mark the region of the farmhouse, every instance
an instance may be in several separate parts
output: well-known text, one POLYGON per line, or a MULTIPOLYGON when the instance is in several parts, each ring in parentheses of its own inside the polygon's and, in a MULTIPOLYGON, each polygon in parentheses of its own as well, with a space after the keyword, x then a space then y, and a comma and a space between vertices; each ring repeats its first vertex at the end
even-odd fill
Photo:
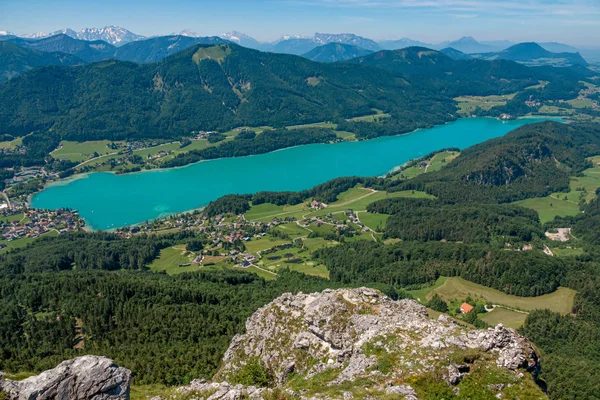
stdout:
POLYGON ((460 307, 460 311, 465 314, 473 310, 475 308, 469 304, 465 302, 463 303, 462 303, 460 307))

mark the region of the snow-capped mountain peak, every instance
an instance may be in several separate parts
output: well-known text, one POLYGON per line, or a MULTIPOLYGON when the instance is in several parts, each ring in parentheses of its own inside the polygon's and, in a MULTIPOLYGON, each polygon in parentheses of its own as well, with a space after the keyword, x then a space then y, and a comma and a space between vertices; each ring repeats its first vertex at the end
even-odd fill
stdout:
MULTIPOLYGON (((76 33, 76 38, 87 41, 102 40, 114 45, 119 45, 143 39, 146 37, 135 34, 128 30, 117 26, 112 25, 101 28, 86 28, 76 33)), ((70 36, 69 33, 65 33, 70 36)))
POLYGON ((198 33, 190 29, 184 29, 178 34, 182 36, 193 37, 199 37, 198 33))
POLYGON ((20 36, 24 38, 35 39, 40 39, 48 37, 52 35, 52 33, 44 32, 36 32, 38 33, 26 34, 20 36))
POLYGON ((261 44, 257 40, 246 34, 238 31, 229 31, 231 32, 224 33, 219 36, 221 38, 229 41, 236 44, 247 47, 257 49, 261 47, 261 44))
POLYGON ((0 36, 14 36, 14 34, 8 31, 6 31, 0 30, 0 36))

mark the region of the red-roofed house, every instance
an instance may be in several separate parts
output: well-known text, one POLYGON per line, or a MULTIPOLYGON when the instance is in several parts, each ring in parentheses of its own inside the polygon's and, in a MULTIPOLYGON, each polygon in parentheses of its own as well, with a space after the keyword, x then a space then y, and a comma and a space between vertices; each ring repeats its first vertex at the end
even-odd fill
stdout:
POLYGON ((466 314, 474 309, 475 308, 466 302, 461 304, 460 309, 461 312, 466 314))

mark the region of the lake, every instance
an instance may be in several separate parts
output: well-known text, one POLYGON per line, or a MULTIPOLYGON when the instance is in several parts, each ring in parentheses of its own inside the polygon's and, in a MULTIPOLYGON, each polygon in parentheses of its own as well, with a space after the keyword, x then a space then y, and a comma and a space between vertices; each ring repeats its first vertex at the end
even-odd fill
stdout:
POLYGON ((171 214, 199 208, 224 195, 237 193, 242 194, 263 191, 300 191, 341 176, 379 176, 410 160, 444 148, 452 147, 465 148, 492 138, 499 137, 522 125, 540 120, 524 119, 503 122, 488 118, 470 118, 400 136, 384 137, 366 141, 306 145, 253 156, 205 161, 179 168, 156 170, 120 175, 109 173, 93 173, 54 183, 32 197, 31 204, 34 208, 55 209, 65 207, 78 210, 88 226, 95 230, 108 230, 135 224, 171 214))

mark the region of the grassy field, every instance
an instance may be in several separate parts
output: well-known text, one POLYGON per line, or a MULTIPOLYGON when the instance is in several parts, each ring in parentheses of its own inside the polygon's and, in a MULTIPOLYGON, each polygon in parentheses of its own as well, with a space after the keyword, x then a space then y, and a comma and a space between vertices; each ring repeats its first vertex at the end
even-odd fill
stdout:
POLYGON ((185 245, 178 245, 161 250, 159 257, 152 262, 148 267, 153 271, 165 271, 170 275, 186 272, 190 272, 199 270, 199 266, 195 264, 185 267, 178 267, 181 264, 191 263, 195 257, 194 253, 185 250, 185 245))
POLYGON ((365 188, 355 187, 339 195, 337 201, 329 204, 327 208, 311 212, 306 216, 323 216, 329 213, 336 213, 343 212, 348 209, 351 209, 356 212, 364 211, 368 205, 376 201, 388 198, 402 197, 417 198, 434 198, 424 192, 414 191, 404 191, 387 193, 382 191, 371 191, 365 188))
POLYGON ((492 108, 492 107, 505 105, 507 101, 512 99, 516 94, 512 94, 508 95, 502 95, 480 96, 460 96, 453 99, 458 103, 459 113, 463 115, 471 115, 478 107, 484 110, 488 110, 492 108))
POLYGON ((528 314, 521 312, 519 312, 500 307, 496 307, 495 309, 490 312, 484 314, 479 317, 489 325, 494 326, 501 323, 508 327, 516 329, 523 325, 528 314))
POLYGON ((19 221, 23 219, 24 215, 23 213, 19 213, 19 214, 10 215, 6 217, 2 216, 0 216, 0 222, 4 223, 7 222, 19 221))
POLYGON ((570 100, 566 102, 571 105, 575 108, 577 109, 584 108, 591 108, 593 107, 593 103, 591 99, 585 99, 581 100, 570 100))
POLYGON ((381 232, 385 226, 388 218, 390 218, 388 214, 375 214, 364 211, 357 214, 361 222, 374 231, 381 232))
POLYGON ((426 301, 436 293, 446 301, 451 303, 462 300, 469 296, 475 300, 479 300, 488 303, 496 304, 527 311, 547 308, 560 313, 565 314, 570 313, 576 292, 567 288, 560 288, 556 291, 552 293, 535 297, 521 297, 509 295, 494 289, 470 282, 458 277, 452 277, 450 278, 440 278, 432 287, 410 292, 414 297, 426 301))
POLYGON ((289 126, 286 128, 292 130, 296 129, 315 128, 332 129, 336 129, 338 125, 334 123, 328 122, 317 122, 319 123, 314 123, 298 125, 289 126))
POLYGON ((265 255, 263 257, 257 264, 259 266, 269 271, 276 272, 281 268, 285 267, 289 269, 311 275, 327 278, 329 277, 329 273, 325 266, 312 260, 312 254, 307 245, 306 249, 301 249, 296 247, 280 250, 276 252, 265 255))
POLYGON ((600 186, 600 156, 596 156, 588 159, 593 163, 594 167, 588 169, 583 172, 584 177, 571 177, 570 184, 570 191, 567 193, 553 193, 552 195, 541 198, 534 198, 515 202, 520 205, 536 210, 542 223, 553 220, 557 216, 573 216, 580 213, 580 209, 579 204, 581 200, 588 202, 592 200, 595 196, 595 192, 600 186))
MULTIPOLYGON (((5 251, 9 249, 15 249, 24 247, 36 240, 38 238, 32 238, 25 237, 11 241, 1 240, 0 239, 0 243, 6 244, 8 246, 0 251, 5 251)), ((49 231, 41 236, 48 237, 54 237, 59 235, 58 231, 49 231)))
POLYGON ((292 206, 284 205, 286 206, 278 206, 270 203, 266 203, 251 207, 245 215, 246 220, 253 221, 271 221, 273 218, 278 216, 283 218, 292 214, 297 214, 301 216, 308 208, 305 202, 300 204, 292 206))
POLYGON ((0 148, 7 149, 14 149, 18 146, 21 146, 23 137, 19 137, 11 141, 0 142, 0 148))
POLYGON ((348 121, 357 122, 376 122, 377 120, 382 119, 388 118, 392 115, 385 113, 383 113, 383 111, 376 109, 373 110, 377 113, 373 115, 361 116, 348 119, 348 121))
MULTIPOLYGON (((282 218, 291 217, 298 219, 315 216, 324 216, 330 213, 334 214, 343 212, 349 208, 357 212, 366 210, 367 205, 373 202, 390 197, 434 198, 424 192, 414 191, 405 191, 388 193, 381 191, 374 191, 358 186, 342 193, 338 196, 338 200, 332 203, 328 204, 328 207, 320 210, 313 210, 306 206, 310 200, 294 206, 279 206, 272 204, 263 204, 254 206, 245 214, 245 218, 250 221, 256 221, 267 222, 272 220, 276 217, 282 218)), ((383 218, 366 216, 367 220, 372 223, 383 218)))
POLYGON ((101 156, 111 153, 117 152, 118 150, 111 149, 106 146, 113 142, 106 140, 99 141, 89 141, 83 142, 61 141, 61 147, 50 154, 57 159, 66 159, 73 162, 81 162, 91 158, 94 153, 96 153, 101 156))
POLYGON ((289 223, 287 224, 283 224, 276 227, 275 230, 277 230, 288 235, 293 239, 299 237, 307 236, 311 232, 295 223, 289 223))
POLYGON ((336 131, 338 130, 334 131, 334 132, 338 138, 342 139, 346 141, 352 141, 356 140, 356 137, 354 133, 345 131, 336 131))
POLYGON ((536 210, 539 216, 541 223, 544 223, 552 220, 557 216, 573 216, 580 213, 579 206, 576 202, 569 200, 559 199, 549 196, 541 198, 535 198, 519 201, 515 203, 524 207, 536 210))
POLYGON ((554 255, 559 257, 563 257, 576 256, 583 254, 583 248, 579 247, 580 248, 555 248, 551 249, 554 255))
POLYGON ((404 170, 403 170, 401 174, 394 175, 393 180, 401 179, 410 179, 422 174, 429 172, 439 171, 444 165, 446 165, 460 155, 460 152, 447 151, 443 151, 436 154, 425 162, 427 163, 426 167, 422 167, 420 164, 412 166, 404 170))
POLYGON ((277 246, 291 242, 285 239, 273 238, 268 235, 260 238, 253 238, 249 241, 244 243, 248 252, 255 254, 261 251, 277 246))

